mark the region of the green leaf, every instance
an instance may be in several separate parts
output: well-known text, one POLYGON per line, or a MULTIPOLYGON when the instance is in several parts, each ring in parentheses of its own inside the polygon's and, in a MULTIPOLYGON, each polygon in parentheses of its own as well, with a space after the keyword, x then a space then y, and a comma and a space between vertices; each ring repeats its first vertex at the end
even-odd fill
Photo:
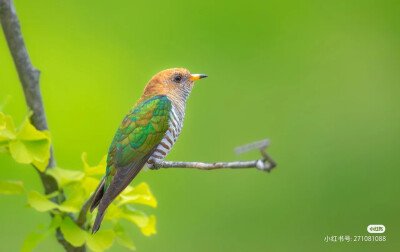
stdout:
POLYGON ((123 207, 118 207, 112 203, 107 210, 104 220, 113 220, 124 219, 128 220, 138 226, 141 230, 144 235, 149 236, 156 233, 155 224, 155 216, 148 217, 144 212, 134 209, 128 205, 124 205, 123 207))
POLYGON ((11 116, 8 115, 4 115, 1 111, 0 113, 0 142, 8 140, 11 140, 16 138, 17 132, 16 134, 14 123, 11 116))
POLYGON ((55 215, 52 219, 50 226, 48 228, 49 231, 53 231, 55 230, 61 225, 62 221, 61 217, 59 215, 55 215))
POLYGON ((47 131, 39 131, 30 123, 29 118, 26 118, 17 135, 9 144, 10 152, 12 156, 17 162, 27 164, 34 163, 39 170, 43 172, 47 166, 50 155, 50 133, 47 131))
POLYGON ((80 184, 81 188, 83 188, 86 194, 85 193, 87 199, 91 194, 92 194, 99 184, 101 182, 97 179, 92 177, 85 177, 80 184))
POLYGON ((82 180, 84 177, 84 173, 80 171, 69 170, 56 167, 51 169, 50 169, 46 172, 53 177, 54 177, 58 184, 59 188, 63 188, 65 185, 82 180))
POLYGON ((99 165, 94 166, 90 166, 87 162, 87 154, 88 153, 84 152, 81 157, 84 165, 84 171, 87 176, 104 175, 106 169, 107 155, 104 156, 98 164, 99 165))
POLYGON ((85 242, 89 235, 88 233, 84 231, 75 224, 69 216, 68 217, 67 215, 61 224, 60 228, 62 233, 63 233, 65 239, 74 246, 78 247, 82 246, 85 242))
POLYGON ((33 250, 39 243, 53 233, 56 228, 60 226, 61 220, 61 216, 57 215, 52 218, 52 221, 50 225, 47 229, 43 230, 43 229, 42 225, 39 225, 36 231, 33 231, 30 233, 28 235, 25 239, 21 248, 21 252, 29 252, 33 250))
POLYGON ((5 121, 5 117, 4 113, 0 111, 0 132, 4 129, 6 124, 5 121))
POLYGON ((115 204, 111 204, 107 209, 104 219, 105 220, 114 220, 119 219, 124 217, 124 213, 122 209, 121 208, 116 206, 115 204))
POLYGON ((3 194, 18 194, 25 193, 24 186, 23 188, 23 183, 20 181, 0 181, 0 193, 3 194))
POLYGON ((97 234, 92 235, 89 235, 87 240, 87 244, 90 249, 96 252, 100 252, 111 247, 114 241, 115 235, 114 231, 112 230, 101 230, 96 233, 97 234))
POLYGON ((40 212, 43 212, 51 210, 59 207, 57 204, 49 200, 43 195, 36 191, 30 191, 28 194, 28 201, 31 207, 40 212))
POLYGON ((156 207, 157 206, 157 202, 148 185, 148 184, 143 182, 133 188, 129 187, 122 192, 121 195, 121 200, 116 204, 119 206, 129 203, 134 203, 147 205, 152 207, 156 207))
POLYGON ((122 209, 122 213, 119 217, 130 221, 138 226, 138 227, 143 228, 147 226, 149 222, 149 217, 144 213, 140 211, 134 209, 128 206, 126 206, 122 209))
POLYGON ((66 212, 70 212, 74 213, 79 212, 85 200, 85 191, 83 190, 75 190, 67 199, 67 200, 62 203, 59 207, 60 210, 66 212))
POLYGON ((118 243, 123 246, 126 247, 131 250, 135 250, 136 248, 133 243, 132 239, 129 236, 125 231, 121 225, 117 222, 117 223, 114 228, 114 230, 118 243))
POLYGON ((156 230, 155 226, 156 224, 156 220, 154 215, 151 215, 149 218, 149 220, 146 226, 141 228, 141 232, 146 236, 149 236, 153 234, 156 234, 156 230))
POLYGON ((9 145, 11 155, 17 162, 25 164, 29 164, 32 163, 33 159, 26 147, 23 143, 22 141, 12 141, 9 145))
POLYGON ((39 232, 31 231, 25 239, 22 245, 21 252, 29 252, 33 250, 39 243, 47 237, 47 233, 45 232, 39 232))

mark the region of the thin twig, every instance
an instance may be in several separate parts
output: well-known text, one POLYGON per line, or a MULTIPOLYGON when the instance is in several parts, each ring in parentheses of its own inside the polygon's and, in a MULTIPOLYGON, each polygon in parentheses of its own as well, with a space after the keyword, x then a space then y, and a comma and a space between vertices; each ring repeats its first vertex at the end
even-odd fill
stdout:
POLYGON ((255 149, 259 149, 264 159, 260 159, 249 161, 218 162, 214 163, 192 162, 168 161, 158 161, 154 163, 150 169, 156 170, 162 168, 193 168, 201 170, 211 170, 227 168, 234 169, 252 168, 256 168, 259 170, 269 172, 277 165, 273 160, 267 153, 265 149, 269 146, 269 139, 256 142, 235 148, 235 154, 239 154, 255 149))
MULTIPOLYGON (((79 227, 84 228, 84 225, 86 221, 86 217, 87 213, 88 212, 94 197, 95 193, 93 193, 92 193, 90 197, 87 199, 83 205, 76 221, 76 223, 79 227)), ((95 192, 98 190, 96 188, 95 192)))

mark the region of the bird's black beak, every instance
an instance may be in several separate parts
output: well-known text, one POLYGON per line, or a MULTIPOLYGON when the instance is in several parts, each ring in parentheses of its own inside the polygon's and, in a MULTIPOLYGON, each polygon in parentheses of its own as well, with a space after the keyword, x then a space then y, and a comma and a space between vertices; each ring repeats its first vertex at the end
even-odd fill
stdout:
POLYGON ((208 77, 208 75, 202 74, 192 74, 190 78, 189 77, 189 81, 196 81, 202 78, 204 78, 208 77))

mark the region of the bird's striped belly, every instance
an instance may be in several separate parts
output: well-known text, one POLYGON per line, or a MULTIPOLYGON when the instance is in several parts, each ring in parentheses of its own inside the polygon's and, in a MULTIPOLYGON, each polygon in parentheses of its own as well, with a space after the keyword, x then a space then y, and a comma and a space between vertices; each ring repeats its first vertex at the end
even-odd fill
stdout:
POLYGON ((166 133, 164 137, 161 141, 156 148, 156 149, 147 162, 147 166, 151 166, 154 162, 158 161, 162 161, 170 151, 177 140, 177 139, 181 132, 183 125, 183 121, 184 113, 182 114, 177 113, 177 112, 174 107, 173 107, 170 113, 170 119, 169 124, 170 126, 166 133))

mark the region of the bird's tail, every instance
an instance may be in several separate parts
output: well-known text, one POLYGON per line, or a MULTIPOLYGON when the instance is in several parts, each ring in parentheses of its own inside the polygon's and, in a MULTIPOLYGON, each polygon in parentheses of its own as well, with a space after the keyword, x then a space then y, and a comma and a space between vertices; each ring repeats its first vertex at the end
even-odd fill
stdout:
MULTIPOLYGON (((94 210, 99 204, 105 192, 104 187, 105 181, 105 177, 102 178, 104 179, 102 179, 94 193, 93 199, 90 208, 90 212, 93 212, 94 210)), ((100 223, 104 216, 104 211, 101 215, 100 212, 99 212, 96 217, 96 220, 92 230, 93 235, 99 229, 100 225, 96 225, 100 215, 101 217, 99 224, 100 223)))
POLYGON ((94 195, 90 208, 90 209, 91 214, 98 205, 99 205, 100 201, 105 193, 104 190, 105 177, 103 177, 94 193, 94 195))

